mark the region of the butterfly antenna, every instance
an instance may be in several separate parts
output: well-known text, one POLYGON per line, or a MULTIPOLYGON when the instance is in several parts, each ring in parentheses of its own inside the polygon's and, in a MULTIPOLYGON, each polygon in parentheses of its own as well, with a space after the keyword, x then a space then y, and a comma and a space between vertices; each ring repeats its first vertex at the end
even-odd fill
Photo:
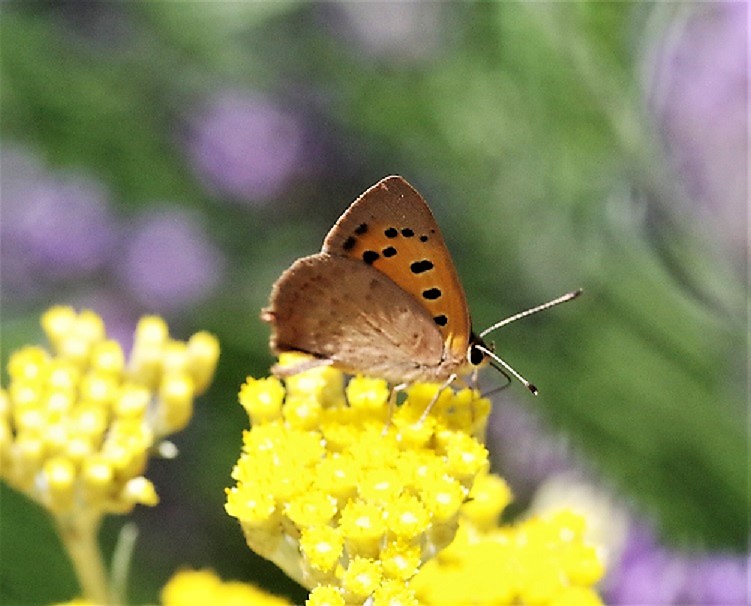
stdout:
POLYGON ((535 385, 531 383, 493 352, 485 346, 476 343, 473 347, 474 347, 489 357, 491 366, 508 378, 510 374, 521 383, 534 395, 538 395, 538 391, 535 385))
MULTIPOLYGON (((489 333, 508 324, 525 317, 532 315, 576 298, 584 291, 580 288, 550 301, 518 313, 498 322, 482 331, 479 336, 482 338, 489 333)), ((503 363, 500 359, 496 360, 503 364, 506 368, 511 369, 503 363)), ((510 372, 519 378, 516 373, 510 370, 510 372)))

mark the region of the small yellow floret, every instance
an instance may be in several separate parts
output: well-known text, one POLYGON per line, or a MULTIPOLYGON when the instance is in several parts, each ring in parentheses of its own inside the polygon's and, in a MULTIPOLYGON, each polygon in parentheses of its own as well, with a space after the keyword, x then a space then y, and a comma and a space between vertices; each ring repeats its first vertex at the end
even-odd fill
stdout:
POLYGON ((389 501, 399 496, 404 488, 404 483, 403 479, 397 470, 389 467, 373 468, 367 470, 363 473, 358 487, 360 496, 367 501, 382 502, 389 501))
POLYGON ((66 306, 54 306, 45 312, 41 319, 42 327, 53 346, 57 348, 59 342, 66 336, 71 333, 77 319, 76 313, 72 307, 66 306))
POLYGON ((319 526, 304 529, 301 536, 300 543, 301 550, 312 567, 321 572, 327 572, 332 570, 339 561, 342 553, 343 545, 343 539, 341 533, 336 529, 330 526, 319 526))
POLYGON ((459 482, 450 476, 446 475, 421 482, 420 487, 420 498, 426 506, 434 519, 441 522, 447 522, 451 520, 457 515, 465 500, 467 491, 459 482))
POLYGON ((420 603, 412 590, 404 584, 393 580, 384 580, 374 593, 373 606, 420 606, 420 603))
POLYGON ((247 524, 254 526, 262 525, 271 519, 276 510, 276 502, 273 496, 266 491, 258 490, 254 490, 252 486, 246 485, 242 485, 244 486, 227 489, 227 501, 225 508, 228 514, 243 520, 247 524))
POLYGON ((11 354, 8 363, 8 373, 11 381, 41 381, 45 380, 51 360, 49 354, 40 347, 34 346, 27 346, 11 354))
POLYGON ((393 500, 387 507, 387 522, 389 530, 399 539, 410 540, 425 532, 430 524, 430 515, 421 501, 416 497, 411 495, 405 494, 393 500))
POLYGON ((360 468, 352 456, 346 453, 336 453, 318 462, 316 467, 314 484, 318 486, 322 492, 329 494, 340 502, 344 502, 355 494, 357 490, 360 468))
POLYGON ((189 362, 189 370, 194 381, 196 393, 201 394, 207 389, 213 377, 215 369, 217 365, 220 353, 220 348, 218 339, 213 335, 205 331, 201 331, 191 336, 187 343, 189 362))
POLYGON ((152 482, 141 476, 129 480, 125 485, 123 496, 125 501, 135 504, 141 504, 151 506, 156 505, 159 501, 155 488, 152 482))
POLYGON ((493 474, 481 474, 477 478, 470 492, 469 499, 462 508, 463 515, 479 529, 486 530, 494 527, 497 523, 502 511, 510 504, 512 497, 511 491, 507 483, 500 476, 493 474))
POLYGON ((182 430, 191 419, 193 411, 193 401, 195 394, 193 380, 185 373, 176 373, 163 377, 159 391, 159 403, 157 427, 158 433, 165 435, 182 430))
POLYGON ((91 358, 91 365, 96 371, 118 375, 122 373, 125 366, 125 356, 119 343, 113 340, 97 342, 92 349, 91 358))
POLYGON ((299 495, 286 506, 285 512, 289 517, 299 528, 303 528, 311 526, 317 526, 328 523, 334 516, 337 512, 336 500, 318 489, 299 495))
POLYGON ((365 410, 380 413, 384 411, 389 397, 390 391, 387 383, 383 380, 364 377, 353 377, 346 387, 345 394, 349 403, 352 408, 365 410))
POLYGON ((353 600, 362 601, 368 596, 374 593, 381 583, 382 575, 380 562, 368 558, 356 557, 349 564, 342 578, 342 585, 346 595, 350 596, 353 600))
POLYGON ((61 457, 57 457, 49 460, 44 466, 44 474, 48 484, 55 498, 59 498, 64 495, 67 499, 72 492, 76 476, 76 468, 67 458, 61 457))
POLYGON ((406 581, 413 577, 417 572, 421 563, 421 551, 418 545, 414 545, 410 542, 392 541, 382 551, 379 558, 382 564, 383 572, 385 577, 395 579, 401 581, 406 581))
POLYGON ((483 445, 467 434, 460 432, 444 432, 444 438, 448 464, 450 473, 458 478, 471 480, 479 473, 487 469, 489 453, 483 445))
POLYGON ((284 397, 284 387, 276 377, 271 377, 263 379, 254 379, 249 376, 242 386, 239 395, 240 404, 244 407, 253 425, 265 423, 281 418, 281 408, 284 397))
POLYGON ((346 606, 345 600, 339 589, 333 586, 321 585, 313 589, 305 603, 305 606, 346 606))
POLYGON ((339 522, 342 534, 346 539, 349 549, 354 553, 373 557, 378 553, 382 539, 387 529, 383 507, 376 504, 362 501, 350 501, 341 512, 341 517, 339 522))

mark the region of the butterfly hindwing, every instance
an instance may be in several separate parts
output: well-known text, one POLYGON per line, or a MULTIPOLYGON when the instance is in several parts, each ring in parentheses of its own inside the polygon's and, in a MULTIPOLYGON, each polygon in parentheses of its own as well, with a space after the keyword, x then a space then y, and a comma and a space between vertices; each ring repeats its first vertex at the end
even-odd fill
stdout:
POLYGON ((402 177, 392 176, 382 180, 362 194, 340 218, 327 235, 322 249, 324 253, 349 258, 380 272, 401 289, 410 295, 432 320, 442 336, 449 358, 464 360, 469 342, 471 329, 469 313, 464 293, 448 249, 436 222, 424 199, 402 177))
POLYGON ((439 367, 443 353, 443 338, 429 313, 395 283, 366 263, 345 257, 321 253, 297 260, 277 281, 272 291, 269 308, 264 311, 264 318, 273 325, 271 344, 275 352, 298 351, 331 361, 340 369, 354 373, 367 369, 368 373, 396 383, 422 376, 439 367))

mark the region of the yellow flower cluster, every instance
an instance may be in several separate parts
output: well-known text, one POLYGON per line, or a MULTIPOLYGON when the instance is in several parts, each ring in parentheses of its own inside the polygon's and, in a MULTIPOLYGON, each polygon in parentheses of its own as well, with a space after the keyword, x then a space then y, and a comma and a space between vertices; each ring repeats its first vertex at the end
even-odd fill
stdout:
POLYGON ((236 581, 223 581, 213 572, 209 570, 185 570, 177 573, 171 578, 161 591, 161 606, 205 606, 209 605, 260 606, 291 606, 290 602, 282 598, 269 593, 250 584, 236 581))
MULTIPOLYGON (((210 570, 183 570, 176 573, 172 577, 162 589, 160 602, 162 606, 199 606, 218 605, 241 606, 291 606, 290 602, 285 599, 267 592, 253 585, 237 581, 222 581, 220 577, 210 570)), ((95 602, 85 599, 77 598, 67 602, 55 604, 55 606, 96 606, 95 602)))
MULTIPOLYGON (((351 379, 345 388, 343 374, 330 368, 317 368, 287 379, 285 387, 277 378, 248 379, 240 391, 240 402, 248 412, 253 428, 244 433, 243 452, 231 475, 237 484, 227 491, 227 513, 239 520, 250 548, 280 566, 288 575, 312 591, 308 601, 309 606, 368 603, 409 605, 418 603, 409 583, 421 566, 454 540, 461 505, 467 500, 476 475, 488 470, 487 450, 475 436, 483 432, 491 404, 473 391, 444 389, 424 419, 422 414, 437 394, 439 385, 417 384, 408 389, 406 399, 396 410, 389 410, 389 389, 385 381, 360 377, 351 379)), ((295 356, 282 356, 280 364, 295 364, 295 356)))
POLYGON ((453 543, 424 566, 411 583, 421 603, 427 606, 449 606, 470 602, 479 606, 531 605, 540 606, 602 606, 602 601, 593 587, 604 575, 603 556, 584 539, 585 519, 571 510, 563 509, 549 515, 529 518, 512 525, 498 526, 497 519, 512 497, 502 478, 492 474, 478 477, 471 493, 471 499, 463 506, 459 530, 453 543))
POLYGON ((42 317, 42 325, 53 351, 30 345, 13 353, 8 361, 9 386, 0 390, 0 478, 61 518, 84 514, 92 519, 104 513, 126 513, 136 504, 154 505, 159 501, 153 484, 142 475, 152 450, 158 448, 163 437, 183 428, 191 418, 193 398, 207 387, 213 375, 219 354, 218 340, 206 333, 197 333, 186 343, 170 339, 164 321, 157 317, 144 317, 138 324, 132 353, 127 360, 118 342, 107 339, 102 318, 89 310, 77 314, 71 307, 51 307, 42 317))

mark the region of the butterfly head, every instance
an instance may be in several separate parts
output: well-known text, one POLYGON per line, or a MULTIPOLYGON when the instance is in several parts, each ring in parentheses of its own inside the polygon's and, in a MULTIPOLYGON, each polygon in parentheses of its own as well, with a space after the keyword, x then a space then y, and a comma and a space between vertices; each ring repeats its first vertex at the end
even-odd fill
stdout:
POLYGON ((466 355, 467 357, 467 361, 472 368, 479 368, 488 362, 489 358, 487 351, 492 351, 492 346, 489 347, 483 340, 483 339, 473 332, 472 332, 470 337, 469 344, 466 355))

